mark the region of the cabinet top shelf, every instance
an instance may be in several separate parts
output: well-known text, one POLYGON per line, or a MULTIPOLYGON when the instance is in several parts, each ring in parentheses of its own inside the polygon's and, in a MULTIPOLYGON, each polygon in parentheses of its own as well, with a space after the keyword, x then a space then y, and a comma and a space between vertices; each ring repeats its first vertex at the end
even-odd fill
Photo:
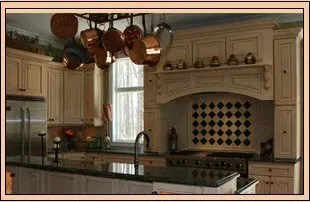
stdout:
POLYGON ((193 66, 189 66, 187 69, 181 70, 177 70, 165 71, 161 70, 161 71, 152 72, 152 74, 173 74, 178 73, 197 72, 211 71, 226 70, 242 69, 259 68, 264 68, 267 66, 271 67, 271 65, 266 63, 245 64, 244 64, 243 62, 243 64, 228 66, 230 65, 226 65, 217 67, 212 67, 208 66, 203 68, 194 68, 193 66))

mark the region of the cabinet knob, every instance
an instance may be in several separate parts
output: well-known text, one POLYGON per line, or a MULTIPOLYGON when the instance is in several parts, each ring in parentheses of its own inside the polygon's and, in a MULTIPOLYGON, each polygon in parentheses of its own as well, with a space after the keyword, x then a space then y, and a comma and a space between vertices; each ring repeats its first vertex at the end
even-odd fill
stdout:
POLYGON ((151 129, 147 130, 150 132, 153 130, 151 129))
POLYGON ((23 91, 24 90, 20 88, 19 91, 23 91))
POLYGON ((284 69, 283 73, 287 73, 286 69, 285 71, 284 69))
POLYGON ((11 173, 10 176, 11 177, 15 177, 15 173, 11 173))
POLYGON ((273 171, 271 170, 273 169, 268 169, 269 172, 273 171))
POLYGON ((83 121, 83 119, 80 120, 83 121))
POLYGON ((150 193, 152 194, 158 194, 157 191, 153 191, 153 192, 150 193))
POLYGON ((150 84, 152 81, 153 80, 149 80, 150 84))
POLYGON ((90 119, 90 121, 93 121, 93 119, 90 119))
POLYGON ((152 161, 150 161, 150 164, 152 164, 152 161))
POLYGON ((283 131, 284 134, 288 133, 286 132, 288 131, 283 131))
POLYGON ((268 180, 266 183, 267 184, 269 184, 268 180))
POLYGON ((274 184, 272 181, 270 184, 274 184))

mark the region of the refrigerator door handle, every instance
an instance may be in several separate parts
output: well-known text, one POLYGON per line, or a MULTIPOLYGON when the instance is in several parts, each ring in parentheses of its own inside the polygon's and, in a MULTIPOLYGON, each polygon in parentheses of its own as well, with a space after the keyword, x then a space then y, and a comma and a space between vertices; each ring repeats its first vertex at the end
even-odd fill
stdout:
POLYGON ((21 120, 20 131, 20 140, 22 141, 20 147, 21 145, 21 157, 23 158, 25 154, 24 149, 25 151, 25 139, 24 141, 25 129, 24 127, 25 123, 25 116, 24 114, 25 110, 24 108, 20 108, 20 116, 21 120))
POLYGON ((27 124, 27 128, 28 126, 27 131, 28 147, 28 157, 32 156, 31 155, 31 146, 30 131, 30 125, 31 115, 30 111, 31 111, 29 107, 26 108, 27 112, 27 120, 28 118, 27 124))

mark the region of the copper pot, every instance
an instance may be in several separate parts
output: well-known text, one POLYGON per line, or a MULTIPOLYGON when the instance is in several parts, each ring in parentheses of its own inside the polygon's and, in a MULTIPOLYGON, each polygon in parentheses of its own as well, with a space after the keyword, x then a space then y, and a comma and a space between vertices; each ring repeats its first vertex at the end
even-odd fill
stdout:
POLYGON ((67 40, 71 38, 77 33, 78 27, 78 21, 74 14, 64 13, 59 13, 53 15, 50 21, 50 25, 52 33, 56 36, 61 39, 67 40))
POLYGON ((123 34, 125 38, 124 43, 124 54, 128 56, 129 56, 129 51, 132 49, 133 43, 134 40, 142 37, 143 34, 141 29, 136 25, 130 25, 132 26, 128 26, 124 31, 123 34))
POLYGON ((81 31, 80 36, 81 44, 86 48, 88 48, 90 46, 97 46, 99 41, 99 37, 98 30, 94 28, 90 28, 92 29, 87 29, 83 31, 81 31))
POLYGON ((84 64, 79 61, 78 58, 75 58, 74 55, 68 53, 64 53, 63 56, 62 61, 66 68, 70 69, 71 70, 75 70, 83 66, 84 64))
POLYGON ((125 38, 122 32, 117 29, 114 28, 110 28, 104 33, 103 37, 102 42, 103 40, 103 45, 107 51, 108 51, 114 54, 119 52, 123 50, 124 46, 124 42, 125 38))
POLYGON ((155 36, 151 35, 145 35, 147 36, 134 40, 132 49, 130 51, 130 57, 133 63, 140 65, 145 65, 152 66, 157 64, 160 59, 161 53, 160 43, 159 41, 155 36))

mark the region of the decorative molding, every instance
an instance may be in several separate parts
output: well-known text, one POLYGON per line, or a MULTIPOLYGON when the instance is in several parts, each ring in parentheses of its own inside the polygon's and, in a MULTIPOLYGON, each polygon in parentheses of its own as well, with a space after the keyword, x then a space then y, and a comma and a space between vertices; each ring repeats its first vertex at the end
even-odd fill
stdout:
POLYGON ((271 72, 272 67, 270 65, 266 65, 264 68, 264 73, 265 85, 265 89, 268 90, 269 90, 270 86, 271 86, 272 76, 272 70, 271 72))
POLYGON ((298 27, 298 28, 283 29, 274 31, 273 38, 274 36, 274 39, 292 38, 298 38, 302 39, 303 37, 303 28, 298 27))
POLYGON ((43 61, 45 62, 49 62, 52 61, 53 57, 42 55, 34 53, 33 53, 26 51, 19 50, 7 47, 6 50, 6 55, 11 55, 15 57, 18 57, 19 56, 23 58, 30 58, 43 61))
POLYGON ((56 48, 61 49, 63 49, 65 42, 62 43, 61 40, 58 40, 54 38, 50 37, 49 36, 36 33, 32 32, 16 27, 8 25, 6 25, 6 30, 14 31, 14 30, 21 34, 34 37, 35 36, 39 36, 39 43, 40 45, 44 45, 48 46, 50 44, 56 48))

